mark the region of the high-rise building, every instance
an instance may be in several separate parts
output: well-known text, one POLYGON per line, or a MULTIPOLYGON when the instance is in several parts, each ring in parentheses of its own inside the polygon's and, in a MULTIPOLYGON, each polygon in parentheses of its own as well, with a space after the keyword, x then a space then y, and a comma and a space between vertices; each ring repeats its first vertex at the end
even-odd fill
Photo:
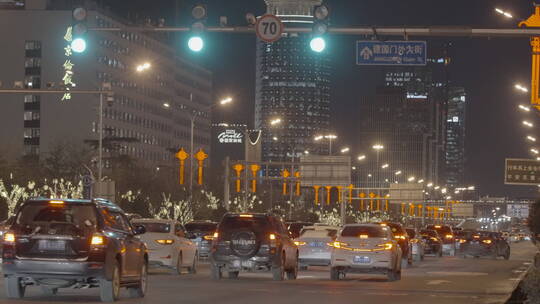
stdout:
POLYGON ((375 95, 361 98, 359 109, 359 125, 357 135, 357 151, 368 156, 364 164, 357 166, 355 182, 359 185, 367 187, 377 187, 397 181, 406 181, 409 177, 413 177, 417 180, 422 179, 437 182, 437 137, 432 126, 435 120, 435 101, 422 95, 408 96, 404 88, 396 87, 379 87, 375 95), (382 149, 378 150, 373 147, 377 145, 383 145, 382 149))
MULTIPOLYGON (((329 113, 330 97, 330 74, 329 59, 327 54, 314 52, 310 49, 309 42, 311 38, 309 34, 284 33, 279 41, 271 43, 257 41, 256 60, 256 92, 255 127, 262 130, 262 160, 284 161, 293 155, 297 156, 307 150, 311 153, 320 154, 328 154, 328 146, 314 142, 314 137, 319 134, 327 133, 329 129, 330 117, 329 113), (280 117, 281 123, 275 126, 270 126, 270 120, 280 117)), ((267 13, 277 15, 287 27, 302 26, 309 26, 313 21, 313 7, 321 4, 322 0, 265 0, 267 7, 267 13)))
MULTIPOLYGON (((171 165, 174 160, 171 150, 182 147, 189 151, 190 139, 190 116, 197 115, 194 139, 196 149, 210 150, 210 115, 209 106, 212 101, 212 85, 210 72, 177 56, 174 49, 148 35, 126 29, 114 32, 90 31, 87 36, 88 48, 84 53, 77 54, 70 48, 72 13, 69 1, 28 0, 24 9, 0 8, 0 20, 10 27, 0 27, 0 38, 10 43, 3 43, 0 61, 0 80, 5 88, 11 88, 15 82, 28 89, 46 89, 73 86, 72 90, 97 90, 105 83, 109 83, 114 93, 112 102, 104 101, 103 119, 105 143, 104 158, 119 155, 128 155, 136 158, 148 166, 171 165), (146 62, 152 66, 143 72, 137 72, 136 67, 146 62), (56 5, 64 2, 64 7, 56 5)), ((99 95, 63 95, 33 93, 29 90, 28 94, 0 94, 0 150, 6 158, 13 159, 22 155, 46 156, 59 141, 67 141, 76 145, 86 146, 85 142, 94 142, 98 139, 99 95)), ((124 23, 96 8, 89 10, 87 21, 89 27, 111 27, 126 28, 124 23)))
POLYGON ((446 167, 446 181, 447 185, 452 187, 463 186, 466 181, 464 179, 464 173, 466 157, 465 153, 466 109, 467 96, 464 88, 460 87, 450 87, 448 94, 448 106, 446 124, 446 140, 445 145, 446 167))

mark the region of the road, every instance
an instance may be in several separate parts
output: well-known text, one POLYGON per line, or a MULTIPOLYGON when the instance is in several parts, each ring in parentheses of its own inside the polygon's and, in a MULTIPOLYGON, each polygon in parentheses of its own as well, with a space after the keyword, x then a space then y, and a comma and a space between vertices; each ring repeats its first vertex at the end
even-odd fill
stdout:
MULTIPOLYGON (((423 261, 403 270, 401 281, 387 282, 385 277, 374 275, 348 275, 343 281, 330 281, 327 267, 318 267, 301 272, 297 281, 273 282, 269 274, 241 274, 238 280, 224 279, 220 281, 212 281, 209 277, 209 265, 201 264, 197 274, 176 276, 160 270, 154 271, 150 277, 148 296, 143 299, 128 298, 127 294, 123 292, 120 303, 145 303, 149 304, 170 303, 202 303, 206 304, 229 303, 239 304, 290 303, 307 303, 311 304, 324 303, 409 303, 420 304, 475 303, 488 304, 503 303, 511 292, 530 263, 536 249, 530 242, 512 244, 512 255, 510 260, 493 260, 488 258, 474 259, 464 259, 456 257, 428 257, 423 261)), ((98 289, 80 290, 61 289, 58 295, 51 297, 42 297, 38 288, 29 286, 26 299, 19 301, 13 301, 5 299, 3 280, 0 280, 0 304, 9 303, 99 303, 98 289)))

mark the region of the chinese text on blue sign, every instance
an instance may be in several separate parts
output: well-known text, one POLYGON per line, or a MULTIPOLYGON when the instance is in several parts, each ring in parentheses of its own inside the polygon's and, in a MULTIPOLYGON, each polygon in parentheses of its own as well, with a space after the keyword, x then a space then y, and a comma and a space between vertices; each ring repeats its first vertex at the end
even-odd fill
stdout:
POLYGON ((426 65, 427 57, 427 46, 425 41, 357 41, 356 57, 357 65, 426 65))
POLYGON ((506 159, 505 174, 505 184, 528 185, 535 185, 540 184, 540 161, 535 160, 521 159, 506 159))

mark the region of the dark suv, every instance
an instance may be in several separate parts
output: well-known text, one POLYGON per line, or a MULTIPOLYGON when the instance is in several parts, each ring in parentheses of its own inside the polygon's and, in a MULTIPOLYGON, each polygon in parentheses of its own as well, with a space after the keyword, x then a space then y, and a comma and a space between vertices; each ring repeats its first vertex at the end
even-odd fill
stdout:
POLYGON ((395 239, 398 243, 402 251, 402 268, 407 267, 407 265, 411 265, 413 261, 411 244, 410 239, 408 234, 401 224, 392 222, 384 222, 379 224, 383 226, 387 226, 390 228, 395 239))
POLYGON ((428 225, 425 229, 436 230, 443 242, 443 253, 446 252, 451 256, 455 256, 456 254, 456 249, 455 238, 454 233, 451 227, 447 225, 428 225))
POLYGON ((40 286, 45 294, 50 295, 56 294, 59 288, 77 288, 100 287, 101 300, 109 302, 118 300, 120 287, 127 287, 132 297, 144 297, 147 285, 147 267, 148 259, 146 245, 135 236, 146 232, 142 226, 132 227, 123 211, 116 205, 108 201, 99 199, 89 200, 51 199, 30 199, 22 204, 3 238, 3 271, 8 298, 20 298, 24 297, 26 287, 31 285, 40 286))
POLYGON ((241 214, 235 213, 227 213, 223 218, 218 226, 217 233, 217 238, 214 239, 210 257, 211 267, 211 275, 213 279, 220 279, 223 272, 227 272, 229 278, 237 278, 240 271, 259 272, 271 271, 274 280, 283 280, 286 272, 288 279, 296 279, 298 271, 298 249, 281 220, 275 216, 267 214, 245 213, 241 214))

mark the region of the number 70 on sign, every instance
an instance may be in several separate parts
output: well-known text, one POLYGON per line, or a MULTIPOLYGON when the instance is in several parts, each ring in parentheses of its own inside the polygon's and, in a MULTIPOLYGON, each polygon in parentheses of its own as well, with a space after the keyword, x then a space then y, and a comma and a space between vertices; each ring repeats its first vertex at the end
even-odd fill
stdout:
POLYGON ((258 18, 256 25, 256 33, 258 38, 263 41, 270 43, 274 42, 280 39, 282 34, 284 30, 284 27, 280 19, 274 15, 267 14, 258 18))

